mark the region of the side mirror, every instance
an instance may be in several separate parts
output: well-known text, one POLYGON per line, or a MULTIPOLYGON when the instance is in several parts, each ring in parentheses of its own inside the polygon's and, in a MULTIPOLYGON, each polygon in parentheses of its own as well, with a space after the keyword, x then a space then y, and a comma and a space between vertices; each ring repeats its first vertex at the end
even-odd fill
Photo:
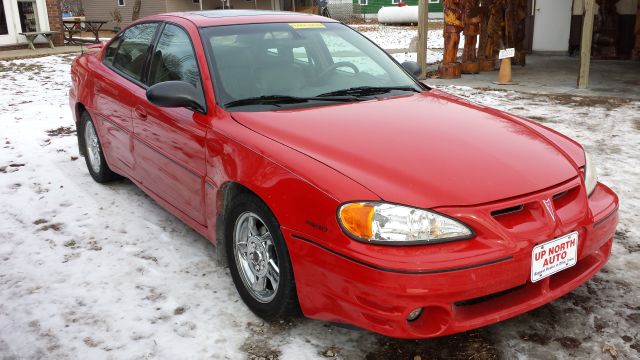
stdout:
POLYGON ((201 93, 195 86, 183 81, 168 81, 158 83, 152 86, 147 90, 146 95, 147 99, 153 104, 162 107, 186 107, 200 112, 204 111, 204 101, 201 93))
POLYGON ((406 61, 401 64, 404 69, 415 77, 417 78, 421 74, 422 70, 420 66, 417 62, 413 61, 406 61))

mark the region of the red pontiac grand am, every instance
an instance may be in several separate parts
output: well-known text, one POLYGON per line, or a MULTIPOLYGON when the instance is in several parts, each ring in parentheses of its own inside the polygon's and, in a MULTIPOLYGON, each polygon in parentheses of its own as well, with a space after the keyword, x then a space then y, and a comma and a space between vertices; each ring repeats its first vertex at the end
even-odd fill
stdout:
POLYGON ((322 17, 295 13, 232 10, 168 14, 144 18, 127 27, 97 51, 80 56, 73 62, 70 102, 77 123, 79 147, 92 177, 100 184, 124 175, 150 196, 217 246, 219 256, 227 262, 239 295, 253 312, 267 320, 303 313, 306 317, 350 324, 392 337, 419 338, 439 336, 476 328, 521 314, 566 294, 593 276, 608 260, 618 219, 618 198, 612 190, 597 181, 595 165, 579 144, 535 122, 471 103, 421 84, 413 76, 416 63, 400 64, 360 34, 341 23, 322 17))

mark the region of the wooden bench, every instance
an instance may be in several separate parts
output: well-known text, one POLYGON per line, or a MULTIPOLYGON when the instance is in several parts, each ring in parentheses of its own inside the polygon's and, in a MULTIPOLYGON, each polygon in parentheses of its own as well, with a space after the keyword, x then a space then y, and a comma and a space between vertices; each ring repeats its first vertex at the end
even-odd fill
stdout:
POLYGON ((28 42, 28 45, 30 49, 35 50, 34 41, 38 36, 42 36, 48 41, 50 49, 55 47, 52 41, 52 36, 59 32, 55 31, 38 31, 36 32, 23 32, 18 34, 25 36, 28 42))

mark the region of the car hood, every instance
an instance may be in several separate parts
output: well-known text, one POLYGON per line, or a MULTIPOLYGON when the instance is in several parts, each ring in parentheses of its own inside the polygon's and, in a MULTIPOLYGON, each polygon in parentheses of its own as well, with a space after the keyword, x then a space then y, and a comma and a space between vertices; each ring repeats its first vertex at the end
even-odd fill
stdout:
POLYGON ((577 175, 576 169, 565 155, 547 139, 514 117, 496 110, 471 104, 447 94, 433 91, 378 100, 301 109, 264 112, 234 112, 231 116, 244 126, 321 162, 361 184, 386 201, 427 208, 442 206, 473 205, 512 197, 540 190, 567 180, 577 175))

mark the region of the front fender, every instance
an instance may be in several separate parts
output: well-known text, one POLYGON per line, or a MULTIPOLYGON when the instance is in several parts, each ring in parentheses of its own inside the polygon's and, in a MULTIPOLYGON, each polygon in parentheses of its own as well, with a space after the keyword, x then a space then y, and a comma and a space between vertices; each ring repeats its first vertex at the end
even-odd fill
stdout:
POLYGON ((220 213, 224 208, 224 188, 226 184, 233 183, 239 184, 253 192, 264 201, 271 210, 281 226, 315 237, 331 239, 330 233, 341 231, 336 219, 336 211, 339 204, 347 200, 360 199, 379 200, 376 195, 351 179, 308 156, 274 141, 238 123, 222 111, 218 111, 223 116, 213 121, 213 130, 207 136, 207 156, 206 205, 208 216, 209 239, 215 243, 220 233, 216 231, 219 217, 211 215, 220 213))

